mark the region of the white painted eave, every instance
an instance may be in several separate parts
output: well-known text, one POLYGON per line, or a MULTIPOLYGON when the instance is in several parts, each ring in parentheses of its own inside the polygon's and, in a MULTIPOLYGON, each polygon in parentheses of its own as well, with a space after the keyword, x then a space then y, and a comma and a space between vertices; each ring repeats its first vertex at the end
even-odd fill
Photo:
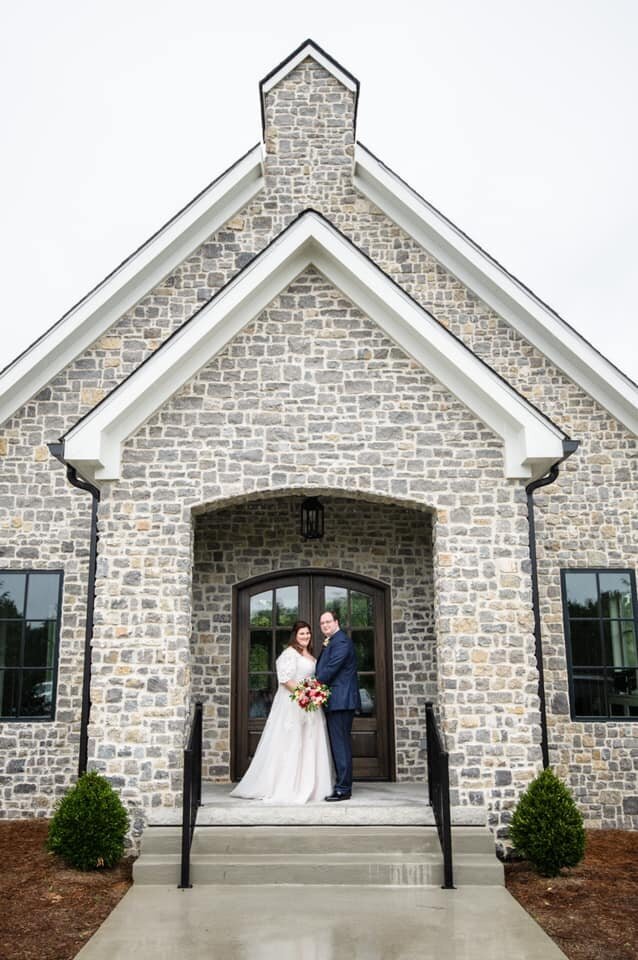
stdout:
POLYGON ((69 431, 64 440, 64 458, 88 479, 98 482, 120 477, 122 444, 163 404, 218 353, 308 266, 313 265, 409 354, 473 412, 504 441, 505 475, 514 478, 535 478, 544 474, 550 465, 562 457, 564 434, 455 338, 322 217, 311 211, 304 213, 109 396, 69 431))
POLYGON ((634 433, 638 435, 638 387, 556 314, 475 244, 439 212, 419 196, 361 145, 356 146, 354 183, 357 189, 455 276, 619 421, 634 433))
POLYGON ((263 187, 263 146, 259 144, 205 190, 0 374, 0 425, 49 382, 167 276, 203 242, 244 207, 263 187))
POLYGON ((263 97, 279 83, 306 58, 311 58, 349 90, 356 94, 359 85, 356 79, 343 68, 332 58, 312 41, 307 40, 300 47, 260 82, 260 88, 263 97))

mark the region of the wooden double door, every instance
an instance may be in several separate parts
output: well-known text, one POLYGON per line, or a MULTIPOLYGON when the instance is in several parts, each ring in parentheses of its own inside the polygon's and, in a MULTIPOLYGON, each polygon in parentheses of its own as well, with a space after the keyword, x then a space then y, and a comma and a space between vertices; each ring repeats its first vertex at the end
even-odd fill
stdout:
POLYGON ((353 766, 355 779, 390 780, 393 775, 393 757, 390 640, 388 622, 388 592, 386 588, 367 579, 320 571, 289 572, 249 581, 236 590, 234 645, 234 691, 232 773, 234 781, 243 776, 257 747, 277 688, 275 660, 289 643, 293 623, 300 618, 311 624, 313 632, 313 654, 318 657, 322 647, 319 619, 324 610, 332 611, 345 631, 352 637, 357 655, 359 683, 362 707, 353 724, 353 766))

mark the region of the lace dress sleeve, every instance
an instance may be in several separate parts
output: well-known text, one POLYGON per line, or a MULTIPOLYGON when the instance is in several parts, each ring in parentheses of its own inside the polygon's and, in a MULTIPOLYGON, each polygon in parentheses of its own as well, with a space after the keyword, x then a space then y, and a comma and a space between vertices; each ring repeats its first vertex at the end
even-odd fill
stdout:
POLYGON ((277 658, 276 665, 277 676, 279 685, 295 679, 296 665, 296 656, 295 652, 292 648, 288 648, 277 658))

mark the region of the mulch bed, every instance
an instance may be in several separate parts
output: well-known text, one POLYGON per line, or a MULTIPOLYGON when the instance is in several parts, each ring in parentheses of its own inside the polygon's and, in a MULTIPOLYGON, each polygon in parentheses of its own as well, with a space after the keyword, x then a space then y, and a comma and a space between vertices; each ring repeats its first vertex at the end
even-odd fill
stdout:
POLYGON ((0 821, 0 957, 4 960, 72 960, 131 886, 132 858, 128 858, 115 868, 83 872, 69 868, 57 857, 47 852, 44 847, 48 826, 47 820, 0 821))
POLYGON ((535 919, 571 960, 638 960, 638 832, 588 830, 585 858, 578 867, 563 871, 559 877, 550 879, 537 876, 526 862, 506 864, 506 885, 508 890, 535 919))

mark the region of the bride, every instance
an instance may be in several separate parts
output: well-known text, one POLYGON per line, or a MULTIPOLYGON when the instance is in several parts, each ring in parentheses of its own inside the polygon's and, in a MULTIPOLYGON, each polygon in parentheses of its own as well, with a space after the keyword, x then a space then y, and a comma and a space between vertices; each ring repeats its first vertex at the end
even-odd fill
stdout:
POLYGON ((230 796, 292 804, 300 804, 321 800, 332 791, 332 762, 325 718, 322 708, 312 712, 305 711, 289 696, 299 681, 314 674, 316 661, 310 652, 312 634, 309 624, 298 620, 293 626, 289 645, 276 660, 278 687, 264 730, 248 770, 242 779, 231 792, 230 796))

